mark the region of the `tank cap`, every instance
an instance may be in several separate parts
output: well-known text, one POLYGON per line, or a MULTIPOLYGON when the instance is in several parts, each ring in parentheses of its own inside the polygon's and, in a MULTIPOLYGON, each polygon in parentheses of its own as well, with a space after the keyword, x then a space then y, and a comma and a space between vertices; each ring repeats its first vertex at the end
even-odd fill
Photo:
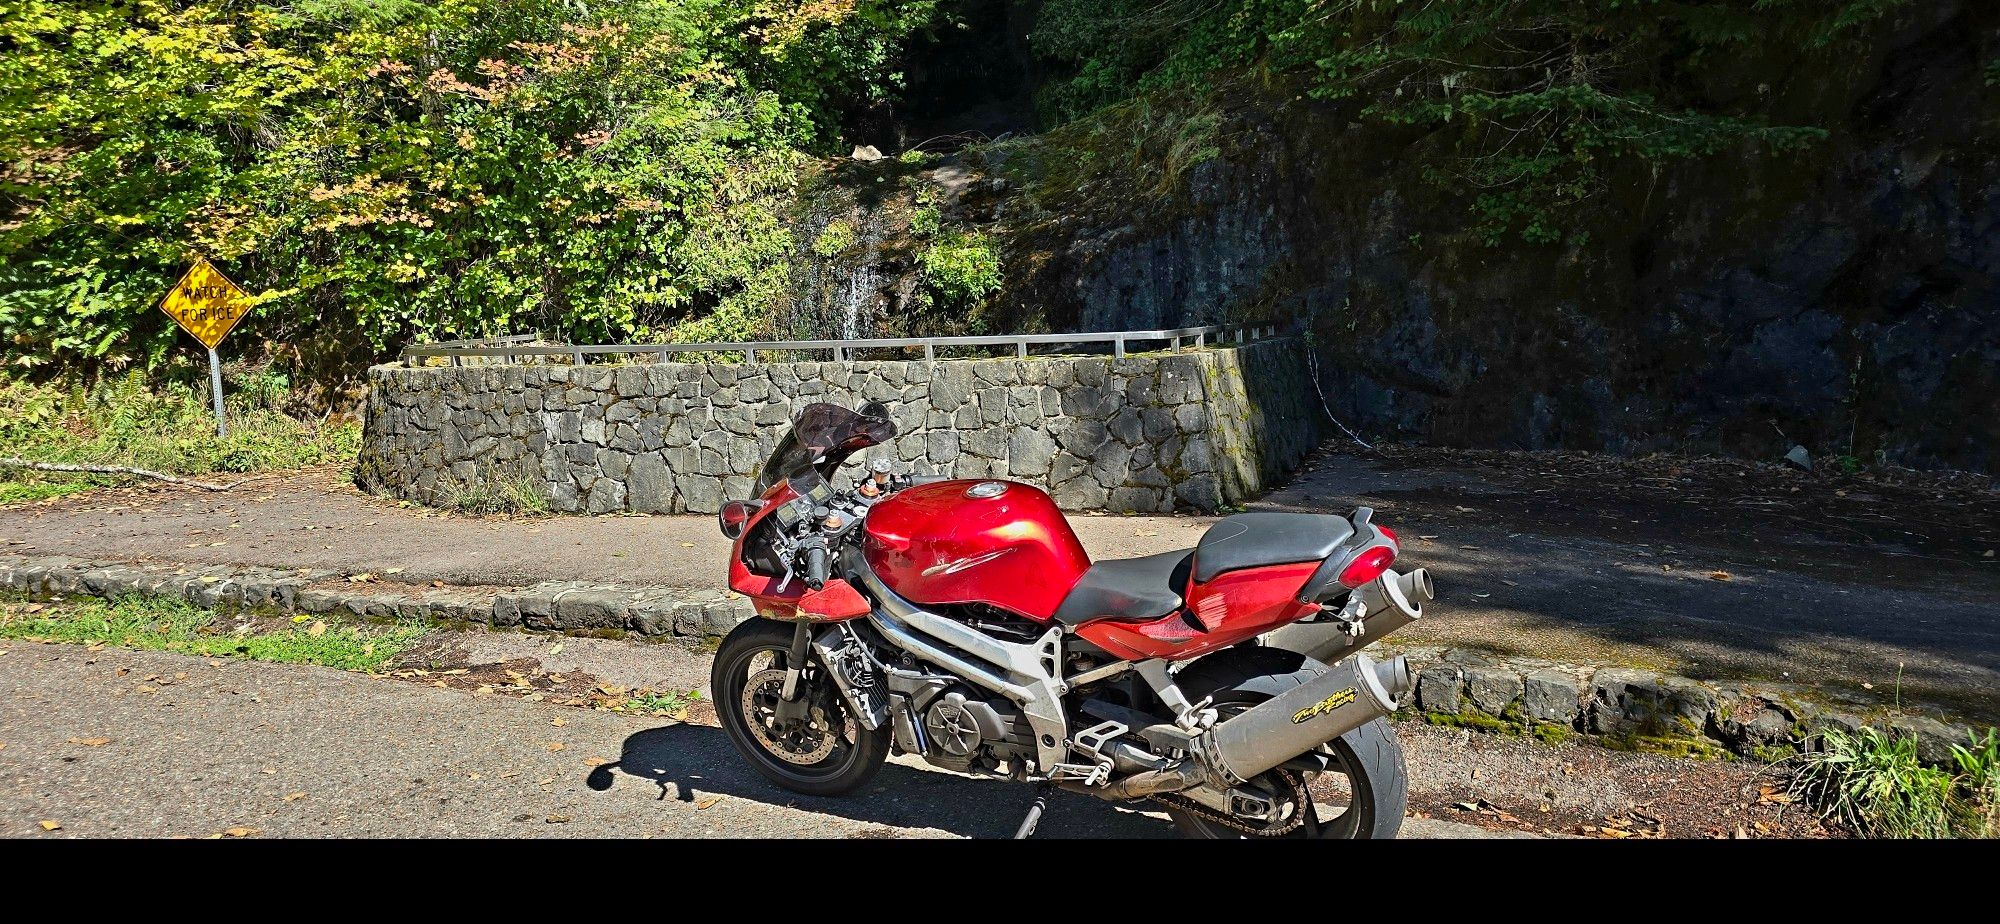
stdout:
POLYGON ((998 497, 1007 492, 1007 486, 1004 482, 992 481, 985 481, 976 484, 967 489, 966 496, 979 499, 988 499, 998 497))

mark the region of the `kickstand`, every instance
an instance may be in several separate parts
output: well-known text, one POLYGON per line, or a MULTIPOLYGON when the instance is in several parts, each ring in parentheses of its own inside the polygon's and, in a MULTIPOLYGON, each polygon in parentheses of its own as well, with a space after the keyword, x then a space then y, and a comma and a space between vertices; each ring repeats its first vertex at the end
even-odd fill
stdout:
POLYGON ((1038 785, 1036 792, 1036 797, 1033 803, 1016 834, 1014 839, 1026 839, 1032 836, 1047 806, 1049 796, 1053 789, 1053 784, 1043 783, 1038 785))

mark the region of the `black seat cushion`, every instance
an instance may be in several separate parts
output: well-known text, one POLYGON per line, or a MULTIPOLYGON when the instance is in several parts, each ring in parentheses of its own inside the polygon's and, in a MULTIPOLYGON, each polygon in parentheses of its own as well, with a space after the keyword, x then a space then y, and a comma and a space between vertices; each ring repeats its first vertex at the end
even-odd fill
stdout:
POLYGON ((1195 555, 1194 578, 1198 583, 1206 583, 1222 573, 1241 569, 1324 559, 1352 536, 1353 526, 1345 517, 1329 515, 1273 512, 1252 512, 1225 517, 1209 528, 1199 541, 1195 555))
POLYGON ((1072 626, 1099 619, 1137 620, 1154 618, 1173 612, 1183 603, 1180 590, 1186 586, 1192 553, 1184 550, 1137 558, 1096 561, 1070 590, 1054 615, 1056 621, 1072 626))

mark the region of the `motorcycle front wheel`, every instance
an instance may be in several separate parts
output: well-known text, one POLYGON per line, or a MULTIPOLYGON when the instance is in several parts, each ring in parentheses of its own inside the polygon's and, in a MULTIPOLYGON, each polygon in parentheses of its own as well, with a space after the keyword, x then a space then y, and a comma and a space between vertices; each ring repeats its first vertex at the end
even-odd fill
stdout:
POLYGON ((890 748, 888 729, 866 730, 848 711, 825 666, 812 654, 802 667, 797 696, 803 703, 803 715, 789 719, 782 717, 781 693, 794 631, 792 624, 757 618, 741 624, 726 637, 716 653, 711 672, 711 693, 720 722, 736 750, 762 775, 783 788, 808 795, 827 796, 843 794, 862 785, 879 770, 890 748))

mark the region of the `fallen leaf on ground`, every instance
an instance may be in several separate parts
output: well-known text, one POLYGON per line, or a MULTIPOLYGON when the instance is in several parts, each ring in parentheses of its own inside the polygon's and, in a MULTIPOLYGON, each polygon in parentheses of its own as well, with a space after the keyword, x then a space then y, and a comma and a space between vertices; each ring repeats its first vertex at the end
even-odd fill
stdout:
POLYGON ((258 833, 257 829, 239 826, 226 829, 223 833, 230 837, 239 838, 252 836, 258 833))
POLYGON ((1713 580, 1722 581, 1728 581, 1732 579, 1732 575, 1728 572, 1719 570, 1710 573, 1709 577, 1713 580))
POLYGON ((288 794, 283 797, 283 801, 288 802, 292 802, 297 801, 306 797, 307 793, 302 791, 288 794))
POLYGON ((591 757, 584 761, 587 766, 596 767, 612 763, 610 759, 599 757, 591 757))
POLYGON ((567 815, 553 814, 546 817, 546 822, 550 824, 560 824, 569 822, 572 818, 567 815))
POLYGON ((563 727, 567 721, 559 717, 551 720, 551 725, 555 727, 563 727))
POLYGON ((406 569, 399 567, 392 567, 390 568, 384 569, 384 574, 393 574, 400 573, 406 569))
POLYGON ((98 736, 96 737, 73 737, 68 739, 68 743, 91 747, 101 746, 110 743, 111 738, 98 736))
POLYGON ((547 652, 551 655, 559 654, 565 647, 565 645, 561 643, 557 643, 550 648, 547 652))
POLYGON ((545 745, 545 749, 550 752, 554 752, 562 750, 566 748, 565 744, 561 742, 550 742, 545 745))
POLYGON ((707 799, 697 802, 695 806, 697 810, 710 808, 721 801, 721 797, 712 797, 707 799))
POLYGON ((362 573, 348 577, 348 581, 352 583, 365 583, 375 580, 375 575, 371 573, 362 573))
POLYGON ((44 831, 54 831, 59 830, 63 827, 59 822, 52 820, 43 820, 38 823, 44 831))
POLYGON ((326 632, 327 628, 325 622, 315 620, 306 630, 306 634, 311 637, 322 637, 326 632))

